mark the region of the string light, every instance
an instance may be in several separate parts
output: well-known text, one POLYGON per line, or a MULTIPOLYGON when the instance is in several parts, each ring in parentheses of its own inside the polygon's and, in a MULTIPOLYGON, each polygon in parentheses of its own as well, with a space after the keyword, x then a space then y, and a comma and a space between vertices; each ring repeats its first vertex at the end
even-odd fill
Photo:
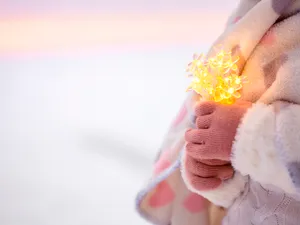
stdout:
POLYGON ((234 57, 231 51, 227 52, 226 53, 222 48, 215 56, 207 59, 205 57, 203 54, 198 55, 194 54, 193 60, 188 66, 187 71, 192 78, 192 82, 191 83, 187 90, 188 91, 194 90, 197 93, 205 100, 210 100, 224 104, 232 104, 237 99, 241 97, 239 92, 243 85, 247 80, 245 76, 239 76, 239 73, 237 63, 239 60, 238 56, 234 57))

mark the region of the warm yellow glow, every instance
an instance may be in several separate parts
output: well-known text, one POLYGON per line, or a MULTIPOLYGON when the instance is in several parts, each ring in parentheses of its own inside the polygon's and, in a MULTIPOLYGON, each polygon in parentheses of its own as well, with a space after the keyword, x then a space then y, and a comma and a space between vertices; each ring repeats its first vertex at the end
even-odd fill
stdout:
POLYGON ((246 76, 239 76, 239 73, 237 63, 240 57, 236 56, 237 57, 232 56, 232 52, 226 52, 221 49, 215 56, 207 59, 205 57, 203 54, 199 55, 194 55, 193 61, 188 65, 188 71, 192 77, 192 81, 188 89, 189 90, 193 90, 200 95, 200 97, 206 100, 210 100, 224 104, 231 104, 237 99, 241 97, 239 92, 246 80, 246 76))

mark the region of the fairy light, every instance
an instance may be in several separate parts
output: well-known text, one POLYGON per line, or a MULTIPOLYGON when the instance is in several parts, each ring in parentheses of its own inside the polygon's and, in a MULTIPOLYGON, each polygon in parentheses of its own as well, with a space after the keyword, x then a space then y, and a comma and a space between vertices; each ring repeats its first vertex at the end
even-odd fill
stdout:
POLYGON ((198 55, 194 54, 193 60, 188 66, 187 71, 192 78, 192 82, 188 88, 188 91, 194 90, 197 93, 205 100, 210 100, 224 104, 231 104, 237 99, 241 97, 239 92, 243 85, 247 81, 245 76, 239 76, 239 73, 237 63, 239 60, 239 56, 233 57, 231 51, 226 52, 222 49, 213 57, 206 59, 203 54, 198 55))

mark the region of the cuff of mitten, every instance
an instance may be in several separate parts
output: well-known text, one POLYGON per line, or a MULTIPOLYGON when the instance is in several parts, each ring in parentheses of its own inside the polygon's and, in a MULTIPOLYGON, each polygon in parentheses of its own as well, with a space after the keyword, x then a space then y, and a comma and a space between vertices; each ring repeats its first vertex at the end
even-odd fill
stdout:
POLYGON ((293 185, 287 169, 278 150, 278 135, 276 129, 276 114, 273 105, 268 105, 261 103, 256 103, 248 110, 241 122, 237 130, 237 132, 233 146, 231 159, 232 159, 232 166, 244 176, 249 175, 250 178, 262 184, 269 185, 273 185, 282 189, 287 192, 292 193, 294 192, 294 187, 293 185))
MULTIPOLYGON (((188 189, 193 192, 202 196, 207 199, 211 202, 218 206, 225 207, 223 208, 228 208, 241 193, 244 189, 246 181, 247 181, 247 177, 242 176, 239 172, 236 172, 233 178, 225 181, 217 188, 212 190, 205 191, 201 191, 194 188, 189 181, 189 180, 186 175, 185 166, 181 166, 181 171, 182 177, 188 189)), ((185 164, 184 162, 185 160, 185 156, 183 156, 181 165, 186 165, 185 164)))

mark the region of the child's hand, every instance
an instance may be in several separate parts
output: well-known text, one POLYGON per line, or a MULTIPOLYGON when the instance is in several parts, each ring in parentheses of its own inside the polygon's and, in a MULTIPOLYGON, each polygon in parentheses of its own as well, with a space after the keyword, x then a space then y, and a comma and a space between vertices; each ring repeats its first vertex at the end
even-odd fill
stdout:
POLYGON ((232 105, 223 105, 209 101, 200 103, 196 107, 195 113, 196 115, 196 129, 189 129, 186 133, 185 138, 187 143, 186 148, 186 158, 185 167, 188 178, 193 186, 199 190, 213 189, 220 185, 222 181, 231 178, 233 175, 233 169, 230 164, 230 158, 232 146, 236 133, 237 128, 243 116, 252 103, 248 102, 238 102, 232 105))
POLYGON ((217 159, 225 161, 229 161, 231 152, 232 145, 236 134, 236 131, 241 119, 249 107, 253 104, 249 102, 238 102, 232 105, 224 105, 209 101, 207 102, 203 102, 198 104, 195 109, 196 121, 195 121, 197 129, 191 129, 186 132, 185 138, 187 143, 186 150, 188 154, 192 157, 196 159, 217 159))
POLYGON ((189 184, 193 186, 197 190, 203 191, 210 190, 217 188, 221 184, 223 180, 231 179, 234 173, 233 168, 229 162, 218 160, 206 160, 196 159, 192 157, 185 153, 185 161, 184 165, 185 169, 185 175, 188 180, 189 184))

